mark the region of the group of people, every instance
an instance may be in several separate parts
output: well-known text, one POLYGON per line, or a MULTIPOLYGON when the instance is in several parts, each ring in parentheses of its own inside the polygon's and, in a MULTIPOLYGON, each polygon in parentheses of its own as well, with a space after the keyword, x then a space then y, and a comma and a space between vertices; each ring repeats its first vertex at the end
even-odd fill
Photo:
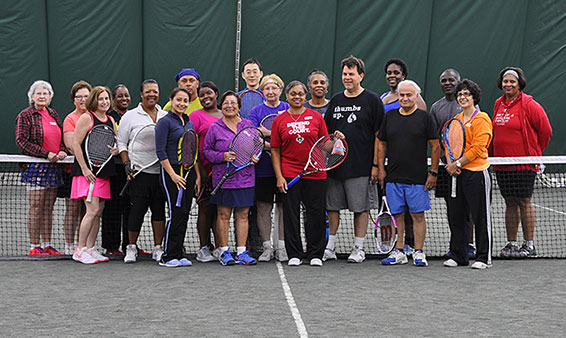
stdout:
MULTIPOLYGON (((260 62, 255 57, 245 61, 241 71, 247 87, 239 93, 229 90, 221 94, 213 81, 202 81, 196 69, 184 67, 175 77, 178 87, 171 92, 167 104, 161 109, 159 83, 151 79, 141 82, 139 105, 132 109, 129 89, 120 83, 111 91, 105 86, 94 87, 82 80, 73 85, 70 96, 76 108, 63 121, 49 105, 54 93, 48 81, 35 81, 28 93, 30 106, 21 112, 16 119, 16 142, 22 154, 49 160, 21 165, 21 181, 26 184, 30 206, 27 220, 31 255, 61 254, 51 245, 52 209, 57 196, 66 198, 65 253, 81 263, 92 264, 109 260, 94 247, 102 217, 102 246, 108 254, 124 254, 124 263, 135 263, 140 252, 137 241, 146 212, 150 209, 154 241, 151 256, 164 267, 192 266, 183 248, 193 196, 198 204, 197 228, 200 243, 196 258, 200 262, 218 261, 223 265, 251 265, 274 258, 296 267, 305 259, 313 266, 322 266, 325 260, 336 259, 335 247, 341 209, 354 213, 354 239, 348 261, 356 264, 365 261, 364 243, 370 209, 375 209, 383 193, 397 222, 399 238, 393 251, 381 263, 385 265, 406 264, 410 255, 415 266, 428 266, 424 245, 426 234, 425 211, 430 209, 429 191, 436 187, 436 196, 446 199, 451 237, 445 267, 466 266, 475 258, 472 268, 484 269, 492 266, 491 181, 488 156, 540 156, 553 134, 545 110, 524 91, 526 79, 521 68, 505 67, 496 81, 503 94, 496 102, 492 117, 480 110, 481 88, 470 79, 462 79, 455 69, 446 69, 439 77, 444 96, 428 110, 417 83, 408 79, 408 67, 402 59, 388 59, 383 70, 390 90, 379 96, 362 86, 366 69, 362 59, 349 55, 340 65, 344 90, 327 100, 329 78, 322 70, 314 70, 307 76, 307 84, 294 80, 286 85, 277 74, 264 75, 260 62), (290 188, 288 182, 302 172, 314 142, 329 133, 348 142, 348 156, 337 169, 307 175, 290 188), (250 166, 230 176, 212 197, 211 193, 237 155, 230 150, 230 141, 245 127, 258 127, 266 139, 264 153, 250 166), (85 158, 85 137, 99 123, 115 129, 118 145, 110 151, 115 157, 95 176, 85 158), (139 173, 131 165, 131 144, 136 133, 147 124, 155 124, 155 151, 148 156, 157 156, 159 162, 139 173), (440 144, 442 126, 453 117, 462 121, 466 130, 466 151, 460 159, 452 162, 440 144), (191 129, 199 136, 198 162, 188 176, 183 175, 177 150, 180 138, 191 129), (251 215, 256 218, 263 249, 261 255, 253 258, 246 246, 251 215), (237 249, 233 253, 228 246, 229 224, 233 213, 237 249), (305 247, 301 241, 300 209, 304 208, 305 247), (262 119, 271 114, 277 114, 270 129, 262 125, 262 119), (76 157, 73 166, 56 164, 72 153, 76 157), (457 197, 450 196, 452 177, 456 177, 457 197), (117 196, 129 179, 128 196, 117 196), (92 182, 94 186, 92 202, 85 199, 92 182), (175 205, 180 189, 184 190, 179 208, 175 205), (277 220, 270 219, 275 202, 277 220), (273 222, 277 241, 271 242, 273 222), (431 165, 426 162, 430 147, 431 165), (284 90, 287 102, 280 101, 284 90), (330 233, 326 234, 326 214, 330 233), (169 220, 164 209, 169 208, 169 220)), ((508 243, 499 254, 507 258, 535 257, 534 234, 535 216, 531 201, 537 165, 494 167, 506 206, 505 219, 508 243), (519 246, 517 236, 519 222, 523 228, 524 242, 519 246)))

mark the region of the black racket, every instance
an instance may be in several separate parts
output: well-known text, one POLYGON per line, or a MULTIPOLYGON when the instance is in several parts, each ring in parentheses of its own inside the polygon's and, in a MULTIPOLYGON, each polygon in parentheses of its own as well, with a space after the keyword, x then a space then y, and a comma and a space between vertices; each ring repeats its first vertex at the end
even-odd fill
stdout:
MULTIPOLYGON (((445 149, 445 153, 448 154, 450 164, 451 163, 457 161, 462 157, 465 151, 466 139, 465 127, 462 121, 456 118, 453 118, 446 122, 442 128, 441 137, 442 143, 445 149)), ((457 180, 456 176, 452 176, 451 197, 456 198, 456 188, 457 180)))
POLYGON ((226 172, 211 193, 213 197, 221 187, 228 177, 245 168, 251 165, 254 159, 259 159, 263 150, 265 141, 263 134, 257 127, 245 127, 236 134, 231 142, 229 151, 236 154, 235 158, 232 162, 228 162, 226 166, 226 172))
MULTIPOLYGON (((151 123, 151 124, 146 125, 136 131, 128 147, 128 154, 131 164, 132 179, 134 178, 143 171, 156 164, 159 161, 156 155, 155 140, 155 124, 151 123)), ((120 197, 124 196, 131 181, 131 179, 128 179, 125 184, 119 195, 120 197)))
MULTIPOLYGON (((260 125, 267 129, 271 131, 272 127, 273 121, 278 115, 279 114, 272 114, 265 116, 260 123, 260 125)), ((271 156, 271 152, 268 150, 266 150, 267 155, 271 156)), ((270 137, 265 137, 266 141, 268 142, 270 141, 270 137)))
POLYGON ((304 176, 321 171, 327 171, 337 167, 345 160, 348 152, 348 148, 346 142, 338 138, 333 134, 324 136, 318 139, 312 147, 309 153, 309 157, 304 169, 301 173, 291 180, 287 185, 287 190, 296 183, 304 176), (310 166, 311 170, 307 171, 310 166))
MULTIPOLYGON (((187 179, 191 169, 195 166, 198 156, 198 136, 193 129, 185 131, 183 135, 179 141, 178 150, 178 156, 179 162, 181 166, 179 175, 187 179)), ((179 190, 177 199, 176 203, 176 207, 180 207, 183 195, 184 189, 181 187, 179 190)))
MULTIPOLYGON (((105 124, 100 124, 93 127, 87 135, 85 142, 85 150, 87 161, 91 170, 96 177, 101 172, 104 167, 112 158, 111 149, 116 146, 116 136, 113 129, 109 126, 105 124)), ((91 203, 94 186, 92 181, 90 184, 86 201, 91 203)))

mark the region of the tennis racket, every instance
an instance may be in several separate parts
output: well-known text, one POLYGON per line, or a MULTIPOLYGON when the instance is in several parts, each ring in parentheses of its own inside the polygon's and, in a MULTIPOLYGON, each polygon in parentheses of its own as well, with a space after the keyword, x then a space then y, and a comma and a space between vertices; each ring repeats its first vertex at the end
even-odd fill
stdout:
MULTIPOLYGON (((180 171, 180 175, 186 180, 191 170, 195 165, 197 161, 198 155, 198 136, 193 129, 185 131, 183 135, 179 141, 178 150, 179 162, 181 165, 180 171)), ((181 187, 179 190, 176 203, 176 207, 180 207, 183 195, 184 189, 181 187)))
POLYGON ((122 198, 125 194, 131 181, 140 173, 156 164, 159 161, 156 155, 155 140, 155 124, 151 123, 144 126, 136 131, 128 148, 128 154, 131 164, 131 168, 132 178, 127 180, 119 195, 122 198))
POLYGON ((391 213, 388 205, 386 196, 383 195, 381 204, 378 215, 375 220, 370 211, 370 216, 371 220, 375 226, 374 229, 375 241, 376 239, 377 254, 389 254, 394 249, 397 239, 397 227, 395 219, 391 213))
POLYGON ((263 103, 265 99, 263 94, 259 90, 251 89, 247 89, 240 94, 241 101, 240 116, 244 118, 248 118, 249 113, 252 108, 263 103))
MULTIPOLYGON (((265 116, 260 123, 260 125, 267 129, 271 131, 272 127, 273 121, 278 115, 279 114, 272 114, 265 116)), ((271 156, 271 152, 267 150, 266 151, 267 155, 271 156)), ((268 142, 270 141, 270 137, 265 137, 266 141, 268 142)))
MULTIPOLYGON (((441 134, 441 138, 445 152, 448 156, 450 160, 450 163, 457 161, 462 157, 465 151, 466 139, 465 127, 461 120, 454 118, 444 124, 441 134)), ((452 199, 456 197, 456 188, 457 180, 456 176, 452 176, 451 195, 452 199)))
POLYGON ((231 142, 229 150, 230 152, 234 152, 236 156, 235 160, 227 163, 226 172, 219 182, 211 192, 211 196, 214 196, 224 183, 228 177, 245 168, 251 165, 254 159, 259 159, 263 150, 265 141, 263 134, 257 127, 245 127, 236 134, 231 142))
MULTIPOLYGON (((93 127, 87 135, 85 142, 85 150, 87 161, 91 170, 96 177, 101 172, 104 167, 112 158, 111 149, 116 146, 116 136, 113 129, 109 126, 105 124, 100 124, 93 127)), ((92 202, 92 196, 94 187, 94 183, 90 182, 88 193, 86 200, 88 202, 92 202)))
POLYGON ((347 145, 345 141, 337 138, 334 134, 324 136, 318 139, 312 147, 309 153, 309 157, 304 169, 301 173, 291 180, 287 185, 288 190, 304 176, 321 171, 327 171, 337 167, 344 161, 347 155, 348 151, 347 145), (306 171, 310 168, 310 171, 306 171))

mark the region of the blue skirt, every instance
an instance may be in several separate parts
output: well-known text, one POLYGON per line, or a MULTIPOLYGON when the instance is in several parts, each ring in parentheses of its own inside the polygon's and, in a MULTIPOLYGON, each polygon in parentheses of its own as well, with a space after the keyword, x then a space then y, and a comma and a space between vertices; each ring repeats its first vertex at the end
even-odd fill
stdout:
POLYGON ((210 200, 212 204, 225 206, 236 207, 248 207, 253 206, 254 202, 254 186, 249 188, 231 189, 219 189, 217 193, 213 197, 212 195, 210 200))

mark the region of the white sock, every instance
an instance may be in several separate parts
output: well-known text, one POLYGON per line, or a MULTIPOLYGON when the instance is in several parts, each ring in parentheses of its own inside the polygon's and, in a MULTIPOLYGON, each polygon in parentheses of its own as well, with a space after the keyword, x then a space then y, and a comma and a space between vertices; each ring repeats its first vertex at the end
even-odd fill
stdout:
POLYGON ((208 246, 206 245, 200 248, 201 250, 206 251, 204 250, 208 251, 208 246))
POLYGON ((227 246, 222 246, 224 247, 220 247, 220 252, 221 254, 224 253, 224 252, 229 250, 229 247, 227 246))
POLYGON ((272 244, 271 241, 264 241, 263 243, 263 247, 264 249, 268 248, 272 248, 272 244))
POLYGON ((515 246, 517 246, 517 241, 509 241, 509 244, 511 244, 515 246))
POLYGON ((40 246, 40 244, 30 244, 30 249, 33 249, 40 246))
POLYGON ((361 249, 363 248, 364 237, 355 237, 354 240, 354 245, 361 249))
POLYGON ((239 255, 243 253, 245 250, 246 252, 246 247, 244 246, 238 246, 237 249, 237 255, 239 255))
POLYGON ((285 249, 285 241, 283 240, 279 240, 278 243, 278 249, 285 249))
POLYGON ((45 249, 46 247, 51 246, 50 242, 42 242, 41 245, 41 247, 45 249))
POLYGON ((326 247, 326 249, 333 250, 335 249, 335 241, 337 236, 335 235, 329 235, 328 241, 326 247))
POLYGON ((530 247, 534 247, 534 241, 525 241, 525 244, 530 247))

